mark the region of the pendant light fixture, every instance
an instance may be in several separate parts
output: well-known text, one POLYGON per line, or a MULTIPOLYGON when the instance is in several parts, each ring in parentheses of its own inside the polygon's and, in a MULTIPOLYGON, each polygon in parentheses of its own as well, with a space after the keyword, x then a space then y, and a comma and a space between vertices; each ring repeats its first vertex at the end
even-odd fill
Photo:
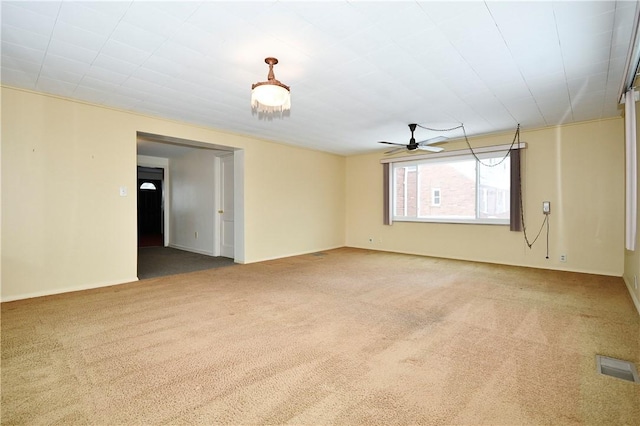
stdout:
POLYGON ((269 66, 268 80, 263 82, 259 82, 252 85, 251 103, 252 109, 254 113, 265 114, 282 113, 290 110, 290 87, 282 83, 276 79, 273 70, 273 66, 278 63, 278 59, 271 57, 266 57, 265 61, 269 66))

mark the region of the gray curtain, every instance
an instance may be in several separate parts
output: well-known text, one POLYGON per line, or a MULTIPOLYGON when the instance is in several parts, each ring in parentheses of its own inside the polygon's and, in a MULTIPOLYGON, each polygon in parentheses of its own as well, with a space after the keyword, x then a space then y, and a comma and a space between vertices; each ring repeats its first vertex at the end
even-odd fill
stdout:
POLYGON ((520 153, 520 149, 513 149, 510 153, 510 231, 518 232, 522 231, 521 210, 521 178, 520 174, 521 168, 520 153))
POLYGON ((390 163, 383 163, 383 225, 392 225, 392 220, 390 212, 391 208, 391 203, 389 187, 390 189, 390 163))

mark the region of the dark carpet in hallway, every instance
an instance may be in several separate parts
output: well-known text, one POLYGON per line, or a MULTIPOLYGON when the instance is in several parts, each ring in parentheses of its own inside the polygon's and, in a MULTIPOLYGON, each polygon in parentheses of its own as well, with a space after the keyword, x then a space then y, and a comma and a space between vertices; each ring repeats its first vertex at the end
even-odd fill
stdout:
POLYGON ((226 257, 216 257, 177 249, 168 247, 142 247, 138 249, 138 279, 144 279, 197 271, 234 265, 234 260, 226 257))

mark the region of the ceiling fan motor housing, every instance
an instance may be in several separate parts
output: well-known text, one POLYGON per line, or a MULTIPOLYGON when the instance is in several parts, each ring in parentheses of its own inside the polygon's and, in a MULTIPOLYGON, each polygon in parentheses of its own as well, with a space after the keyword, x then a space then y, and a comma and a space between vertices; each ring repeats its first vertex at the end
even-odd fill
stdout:
POLYGON ((407 149, 410 151, 414 150, 418 148, 418 145, 415 140, 414 136, 414 132, 417 126, 417 124, 409 124, 409 127, 411 132, 411 136, 409 144, 407 145, 407 149))

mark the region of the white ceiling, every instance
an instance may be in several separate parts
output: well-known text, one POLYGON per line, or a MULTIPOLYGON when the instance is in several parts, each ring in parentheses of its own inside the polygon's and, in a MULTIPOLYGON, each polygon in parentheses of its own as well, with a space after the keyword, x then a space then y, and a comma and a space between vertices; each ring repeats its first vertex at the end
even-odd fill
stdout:
MULTIPOLYGON (((621 115, 617 99, 632 38, 637 1, 490 1, 486 2, 340 1, 185 2, 181 1, 27 2, 1 1, 2 42, 1 84, 64 96, 98 104, 189 122, 227 131, 345 155, 389 149, 376 143, 379 139, 407 143, 410 135, 407 124, 414 123, 442 129, 464 123, 468 135, 513 131, 519 122, 524 129, 621 115), (268 68, 263 58, 276 56, 275 77, 291 87, 292 103, 290 117, 263 120, 251 113, 250 84, 266 80, 268 68)), ((418 128, 415 139, 423 140, 440 134, 418 128)), ((461 133, 449 132, 446 136, 457 137, 461 133)))

